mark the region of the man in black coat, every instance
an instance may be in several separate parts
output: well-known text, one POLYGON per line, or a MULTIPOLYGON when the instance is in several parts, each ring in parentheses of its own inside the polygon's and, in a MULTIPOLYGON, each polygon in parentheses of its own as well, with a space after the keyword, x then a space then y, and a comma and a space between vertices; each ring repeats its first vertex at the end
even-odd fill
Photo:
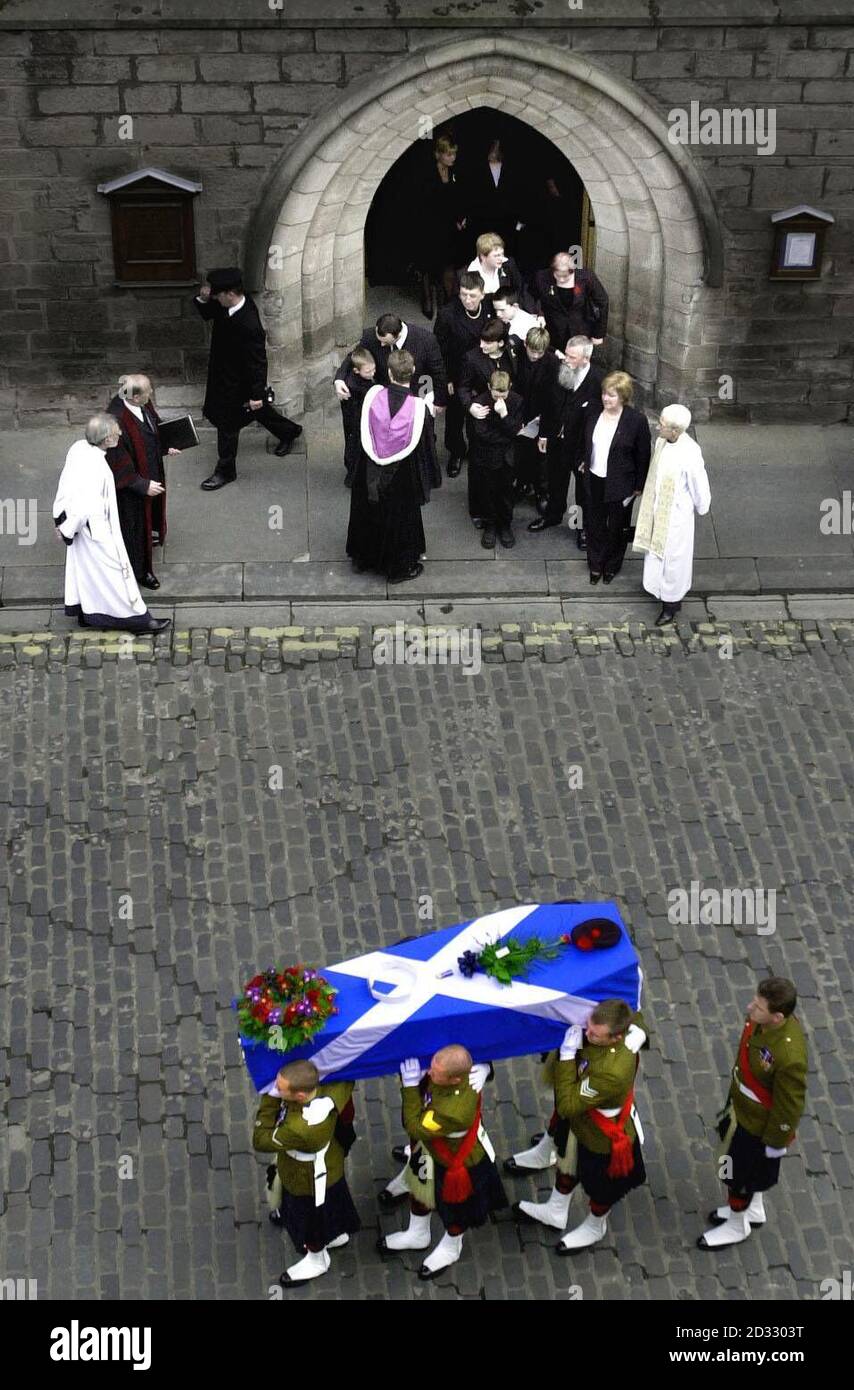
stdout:
POLYGON ((449 400, 445 431, 445 443, 449 456, 447 471, 449 478, 460 474, 463 459, 468 451, 465 434, 465 413, 461 406, 458 393, 465 357, 470 350, 479 346, 481 331, 493 316, 488 305, 484 303, 484 283, 480 273, 465 271, 460 274, 458 295, 440 309, 435 322, 435 336, 441 351, 448 381, 449 400))
MULTIPOLYGON (((548 487, 543 515, 529 524, 529 531, 540 532, 560 524, 567 507, 570 476, 575 475, 575 502, 585 513, 585 480, 578 470, 582 458, 585 424, 588 417, 595 418, 602 411, 601 390, 603 377, 600 371, 591 365, 593 345, 589 338, 578 336, 569 340, 564 356, 541 411, 538 442, 539 451, 546 454, 548 487)), ((579 549, 583 549, 586 542, 584 527, 577 529, 576 540, 579 549)))
MULTIPOLYGON (((375 385, 389 385, 388 363, 391 352, 404 350, 412 355, 415 363, 415 370, 410 383, 410 393, 424 397, 432 391, 435 411, 439 414, 446 409, 448 402, 447 379, 441 351, 432 331, 406 323, 396 315, 387 313, 380 316, 374 327, 366 327, 358 345, 370 351, 377 364, 375 385)), ((349 353, 335 374, 334 385, 339 401, 347 400, 349 395, 345 378, 351 366, 349 353)))
POLYGON ((196 307, 202 318, 213 322, 206 392, 202 413, 217 429, 218 460, 215 470, 200 486, 205 490, 212 491, 236 480, 236 460, 240 430, 255 420, 263 424, 279 441, 275 454, 280 457, 287 454, 302 428, 273 408, 267 386, 266 336, 255 302, 244 294, 241 269, 233 267, 212 270, 195 299, 196 307))

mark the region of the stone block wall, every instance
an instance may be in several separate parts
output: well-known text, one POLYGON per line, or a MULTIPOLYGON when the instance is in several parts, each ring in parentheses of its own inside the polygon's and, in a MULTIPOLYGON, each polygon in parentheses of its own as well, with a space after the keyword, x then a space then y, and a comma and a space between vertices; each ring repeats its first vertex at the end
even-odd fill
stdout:
MULTIPOLYGON (((255 0, 233 0, 229 6, 165 0, 135 6, 134 27, 113 27, 110 5, 44 2, 8 4, 0 16, 0 419, 5 426, 75 423, 107 398, 120 371, 148 370, 166 403, 199 405, 206 362, 206 335, 188 290, 115 287, 108 201, 96 192, 96 184, 149 163, 204 184, 195 204, 198 269, 241 259, 249 220, 275 164, 312 120, 348 87, 413 52, 466 34, 474 45, 499 22, 532 40, 571 49, 631 82, 666 115, 674 106, 761 106, 776 111, 777 147, 772 156, 747 148, 694 148, 692 152, 714 196, 724 232, 724 284, 711 295, 700 342, 685 348, 713 415, 747 419, 809 418, 820 424, 854 417, 854 24, 841 22, 849 0, 822 4, 823 23, 812 23, 805 5, 787 23, 757 24, 755 19, 780 17, 780 7, 761 0, 604 4, 559 21, 567 7, 546 2, 539 18, 520 20, 512 4, 474 5, 465 18, 433 20, 427 4, 364 5, 357 25, 353 8, 323 0, 283 16, 255 0), (772 212, 803 201, 833 213, 821 280, 790 284, 768 281, 772 212), (721 376, 732 376, 735 400, 719 400, 721 376), (120 118, 132 117, 132 139, 121 139, 120 118)), ((317 265, 319 287, 328 268, 317 265)))

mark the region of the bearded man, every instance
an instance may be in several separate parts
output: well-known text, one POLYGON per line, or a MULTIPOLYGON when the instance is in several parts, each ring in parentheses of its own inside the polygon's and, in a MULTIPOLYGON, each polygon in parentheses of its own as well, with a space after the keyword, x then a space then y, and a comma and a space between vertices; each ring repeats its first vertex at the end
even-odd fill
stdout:
MULTIPOLYGON (((560 524, 567 507, 570 476, 575 475, 575 503, 585 512, 585 477, 577 471, 582 458, 586 421, 601 413, 602 373, 590 363, 594 344, 590 338, 579 335, 569 339, 551 394, 541 414, 538 448, 547 458, 548 493, 542 516, 528 525, 529 531, 538 532, 560 524)), ((583 526, 576 531, 579 550, 586 544, 583 526)))

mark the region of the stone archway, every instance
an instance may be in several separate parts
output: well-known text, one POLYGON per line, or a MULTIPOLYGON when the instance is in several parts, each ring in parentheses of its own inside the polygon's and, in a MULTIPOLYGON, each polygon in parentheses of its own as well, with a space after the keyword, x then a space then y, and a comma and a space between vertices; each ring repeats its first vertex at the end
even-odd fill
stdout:
POLYGON ((546 135, 569 158, 584 182, 594 210, 597 229, 597 272, 612 296, 608 359, 633 374, 647 403, 686 399, 701 410, 708 391, 697 389, 697 372, 714 366, 714 350, 701 342, 703 301, 722 278, 722 238, 712 198, 688 151, 667 141, 667 126, 660 112, 632 86, 582 57, 524 40, 481 38, 475 55, 470 41, 454 42, 410 56, 376 78, 349 88, 335 107, 320 114, 274 171, 249 229, 245 260, 249 282, 262 296, 272 379, 290 409, 311 408, 329 400, 329 377, 338 349, 356 340, 364 323, 364 222, 378 185, 392 164, 419 135, 419 119, 429 117, 437 125, 463 111, 485 105, 515 115, 546 135))

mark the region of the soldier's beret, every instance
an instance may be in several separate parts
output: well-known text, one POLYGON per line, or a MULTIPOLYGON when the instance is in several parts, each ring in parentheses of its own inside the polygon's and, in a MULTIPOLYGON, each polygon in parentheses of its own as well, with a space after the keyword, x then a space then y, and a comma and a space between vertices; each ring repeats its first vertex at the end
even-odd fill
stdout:
POLYGON ((621 938, 621 932, 619 926, 611 920, 606 918, 592 918, 579 923, 571 930, 570 937, 573 945, 582 950, 604 949, 615 946, 621 938))

